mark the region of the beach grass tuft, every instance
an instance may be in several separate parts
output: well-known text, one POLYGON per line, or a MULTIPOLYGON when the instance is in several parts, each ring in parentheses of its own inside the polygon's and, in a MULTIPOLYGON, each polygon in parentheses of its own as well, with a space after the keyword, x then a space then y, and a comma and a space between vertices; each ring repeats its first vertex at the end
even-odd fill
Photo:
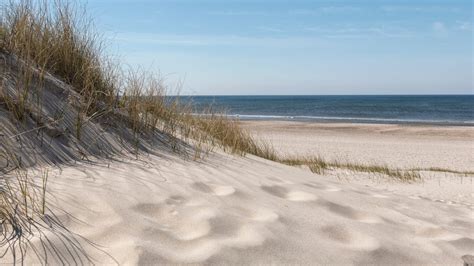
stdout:
POLYGON ((73 86, 82 97, 82 106, 88 113, 97 108, 103 108, 110 107, 117 93, 116 89, 117 73, 113 63, 102 55, 106 44, 101 35, 94 30, 92 19, 85 14, 85 9, 75 6, 72 1, 20 0, 22 1, 12 1, 3 5, 1 10, 2 18, 0 22, 2 50, 9 52, 42 71, 46 71, 60 78, 65 82, 73 86))
POLYGON ((369 165, 354 163, 343 162, 333 161, 329 161, 325 160, 318 156, 316 157, 304 157, 296 157, 280 159, 279 162, 289 165, 294 166, 307 166, 313 172, 317 174, 324 174, 325 170, 336 169, 345 169, 356 172, 362 172, 374 174, 379 174, 390 177, 395 178, 399 180, 408 182, 421 180, 421 177, 418 171, 412 170, 394 169, 384 165, 374 165, 376 164, 369 165))

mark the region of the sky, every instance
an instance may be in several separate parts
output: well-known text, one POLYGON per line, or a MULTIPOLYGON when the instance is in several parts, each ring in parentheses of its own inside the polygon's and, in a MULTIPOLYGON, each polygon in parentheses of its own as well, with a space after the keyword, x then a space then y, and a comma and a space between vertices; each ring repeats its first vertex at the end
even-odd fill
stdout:
POLYGON ((191 95, 303 95, 374 94, 473 94, 473 6, 471 0, 357 0, 344 1, 270 0, 174 0, 84 0, 89 14, 95 18, 95 24, 108 40, 108 52, 119 57, 126 65, 160 73, 170 87, 182 84, 181 93, 191 95))

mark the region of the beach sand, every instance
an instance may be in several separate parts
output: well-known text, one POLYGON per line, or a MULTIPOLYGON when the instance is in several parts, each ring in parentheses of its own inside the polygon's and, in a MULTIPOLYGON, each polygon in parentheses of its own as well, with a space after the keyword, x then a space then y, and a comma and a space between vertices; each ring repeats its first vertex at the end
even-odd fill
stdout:
POLYGON ((393 177, 334 168, 317 175, 306 166, 290 166, 247 154, 230 154, 229 150, 255 152, 254 141, 218 115, 212 121, 191 118, 190 110, 166 96, 167 86, 166 78, 140 71, 122 72, 123 67, 114 58, 101 53, 104 43, 80 8, 77 14, 67 1, 25 1, 2 6, 0 59, 0 265, 180 265, 184 264, 211 265, 462 265, 462 256, 474 253, 474 186, 472 174, 426 170, 433 167, 464 171, 473 171, 473 128, 458 127, 270 122, 241 122, 255 137, 270 141, 281 156, 320 156, 326 159, 403 168, 422 168, 421 178, 405 182, 393 177))
POLYGON ((273 144, 277 152, 284 155, 319 156, 327 160, 335 160, 345 162, 352 162, 364 164, 376 164, 399 168, 429 168, 433 167, 464 171, 474 171, 474 127, 419 125, 358 124, 342 123, 316 123, 273 121, 245 121, 241 124, 255 136, 261 139, 269 141, 273 144))
MULTIPOLYGON (((119 159, 89 163, 82 163, 51 170, 47 196, 49 209, 45 218, 26 250, 25 263, 47 262, 51 264, 65 263, 128 264, 194 263, 205 264, 338 264, 358 265, 365 264, 390 265, 396 264, 461 265, 461 255, 474 252, 474 210, 472 177, 463 177, 434 173, 431 177, 417 183, 402 183, 393 179, 348 172, 352 179, 313 174, 308 169, 283 165, 253 156, 239 157, 217 151, 201 162, 191 161, 175 156, 141 156, 137 159, 119 159)), ((298 129, 271 122, 258 127, 258 133, 264 133, 269 126, 287 128, 269 131, 266 136, 274 136, 280 148, 293 147, 293 151, 311 152, 314 144, 319 144, 329 152, 344 135, 346 142, 339 142, 340 151, 345 151, 348 155, 377 159, 375 154, 366 155, 384 147, 392 149, 379 154, 400 166, 409 162, 401 154, 411 143, 418 144, 417 149, 411 148, 412 156, 428 155, 437 150, 421 139, 435 139, 446 145, 447 158, 440 162, 456 162, 459 168, 467 168, 472 157, 465 159, 466 165, 449 155, 455 151, 467 153, 465 134, 454 128, 449 134, 456 135, 450 143, 442 133, 432 134, 432 129, 424 131, 429 137, 416 137, 418 129, 393 126, 386 131, 380 131, 381 126, 353 126, 353 131, 337 125, 327 125, 316 130, 324 133, 321 138, 311 137, 312 129, 298 129), (401 132, 412 132, 406 135, 407 143, 400 141, 401 132), (323 139, 332 139, 333 143, 325 144, 323 139), (350 132, 354 132, 354 140, 350 140, 350 132), (364 139, 368 144, 362 147, 364 139), (285 144, 283 136, 288 138, 285 144)), ((257 123, 251 122, 246 127, 257 127, 257 123)), ((7 256, 1 261, 10 262, 12 258, 7 256)), ((415 157, 415 161, 424 162, 423 158, 415 157)))

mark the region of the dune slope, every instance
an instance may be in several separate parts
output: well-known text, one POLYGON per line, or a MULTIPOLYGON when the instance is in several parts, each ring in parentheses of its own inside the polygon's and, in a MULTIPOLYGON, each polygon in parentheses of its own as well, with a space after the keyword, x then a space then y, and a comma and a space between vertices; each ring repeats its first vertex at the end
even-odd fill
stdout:
MULTIPOLYGON (((123 153, 127 154, 137 150, 153 153, 157 150, 171 152, 170 143, 178 141, 172 136, 158 129, 152 132, 142 132, 135 134, 131 129, 127 114, 122 110, 107 111, 87 116, 80 114, 81 97, 72 87, 51 74, 38 70, 18 59, 15 55, 0 52, 0 174, 11 171, 16 165, 8 160, 7 156, 3 156, 6 152, 14 154, 21 159, 19 164, 23 167, 29 167, 44 164, 62 164, 91 157, 108 157, 123 153), (29 97, 25 109, 25 117, 21 120, 17 119, 14 114, 22 91, 29 97), (31 79, 28 84, 21 78, 25 67, 32 73, 31 79), (83 119, 78 123, 79 117, 83 119)), ((188 148, 187 144, 178 140, 183 150, 188 148)))
MULTIPOLYGON (((51 263, 112 263, 129 264, 168 263, 247 263, 368 264, 460 264, 460 257, 474 250, 472 179, 445 182, 444 177, 434 177, 418 184, 404 184, 370 179, 364 184, 357 184, 313 174, 307 170, 286 166, 251 156, 244 158, 219 153, 213 155, 204 162, 192 162, 173 157, 164 158, 151 155, 140 159, 104 162, 96 165, 80 164, 51 172, 48 199, 50 207, 39 231, 29 242, 25 263, 44 261, 51 263)), ((2 261, 12 261, 11 252, 2 261)))

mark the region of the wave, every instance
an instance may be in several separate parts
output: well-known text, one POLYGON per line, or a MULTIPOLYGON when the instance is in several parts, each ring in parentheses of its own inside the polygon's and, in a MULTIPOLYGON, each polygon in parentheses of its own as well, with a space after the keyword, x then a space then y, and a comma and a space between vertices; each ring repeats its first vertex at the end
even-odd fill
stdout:
POLYGON ((259 115, 237 114, 227 114, 228 117, 232 117, 237 118, 244 120, 282 120, 305 121, 335 121, 358 122, 388 123, 408 123, 431 124, 438 124, 461 125, 474 125, 474 121, 441 120, 419 119, 386 118, 362 117, 342 117, 320 116, 294 116, 272 115, 259 115))

